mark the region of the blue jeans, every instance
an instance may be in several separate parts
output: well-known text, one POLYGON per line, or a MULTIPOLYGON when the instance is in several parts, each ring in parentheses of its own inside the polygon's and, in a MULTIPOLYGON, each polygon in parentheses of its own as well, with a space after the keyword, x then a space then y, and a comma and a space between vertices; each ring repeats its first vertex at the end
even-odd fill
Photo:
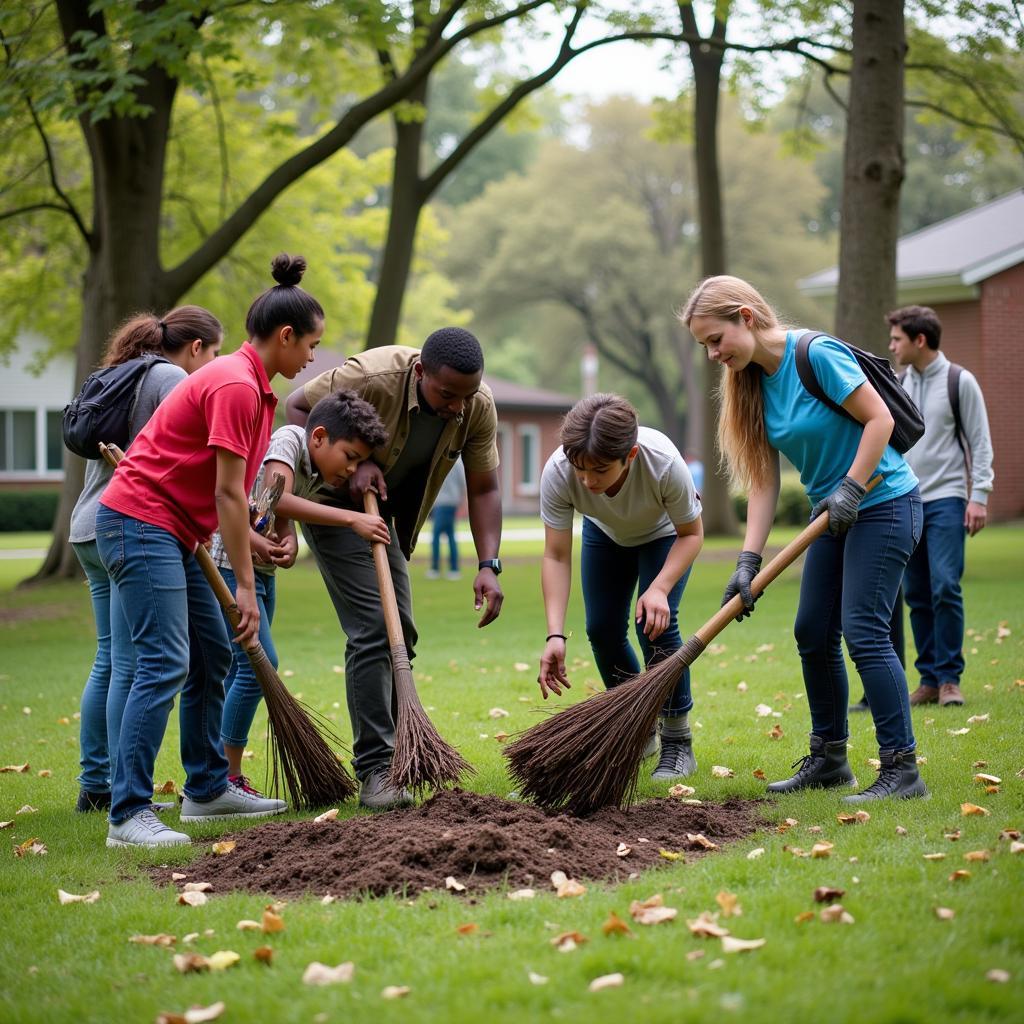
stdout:
POLYGON ((73 548, 87 578, 97 632, 97 652, 81 697, 80 754, 81 772, 77 780, 84 790, 95 793, 108 792, 111 785, 111 764, 115 761, 122 715, 135 670, 134 650, 116 591, 99 557, 95 540, 73 544, 73 548))
POLYGON ((860 677, 873 715, 879 749, 886 752, 915 749, 905 672, 893 648, 890 625, 894 603, 907 562, 921 534, 922 516, 919 492, 915 489, 912 493, 862 510, 856 522, 843 537, 821 536, 809 547, 803 572, 795 633, 811 715, 812 733, 830 742, 847 738, 848 678, 840 641, 843 636, 860 677))
MULTIPOLYGON (((581 570, 587 634, 599 673, 606 688, 610 688, 641 672, 641 666, 629 639, 629 626, 633 616, 634 596, 644 593, 661 570, 675 539, 674 535, 631 547, 619 545, 585 517, 583 523, 581 570)), ((678 606, 689 575, 689 569, 668 594, 670 624, 653 645, 643 633, 643 622, 636 624, 636 634, 647 666, 662 660, 682 646, 678 623, 678 606)), ((690 710, 693 704, 690 688, 690 670, 686 667, 679 682, 663 708, 663 715, 679 715, 690 710)))
MULTIPOLYGON (((223 744, 235 747, 245 747, 248 742, 248 735, 263 693, 248 657, 242 648, 232 639, 231 644, 231 666, 223 685, 226 692, 221 733, 223 744)), ((255 591, 260 613, 259 642, 275 670, 279 663, 271 632, 271 628, 276 602, 276 579, 274 574, 255 572, 255 591)), ((237 584, 234 572, 229 568, 220 567, 220 572, 231 591, 235 592, 237 584)), ((224 620, 229 636, 234 636, 234 629, 225 613, 224 620)))
POLYGON ((964 612, 960 582, 964 569, 966 500, 951 497, 923 503, 924 528, 920 542, 906 568, 904 587, 917 654, 915 664, 922 685, 936 687, 943 683, 959 683, 965 666, 962 650, 964 633, 964 612))
POLYGON ((112 788, 111 822, 117 825, 152 803, 154 765, 175 696, 180 692, 181 761, 186 773, 185 795, 200 802, 214 799, 227 789, 227 766, 220 737, 224 697, 223 680, 230 667, 230 646, 221 610, 193 554, 168 531, 112 510, 101 504, 97 516, 97 546, 100 557, 117 589, 136 653, 136 671, 123 714, 112 788))
POLYGON ((433 512, 433 522, 432 555, 431 566, 434 571, 440 571, 440 557, 442 537, 447 537, 448 541, 450 570, 454 573, 459 571, 459 557, 455 529, 457 507, 447 505, 435 505, 433 512))

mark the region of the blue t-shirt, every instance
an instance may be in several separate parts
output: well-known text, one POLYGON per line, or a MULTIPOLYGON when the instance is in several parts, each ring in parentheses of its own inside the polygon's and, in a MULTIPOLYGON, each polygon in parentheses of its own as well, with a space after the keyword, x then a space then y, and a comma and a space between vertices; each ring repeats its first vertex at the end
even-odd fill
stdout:
MULTIPOLYGON (((835 412, 808 392, 799 379, 795 356, 799 331, 788 331, 783 360, 774 374, 761 376, 765 423, 769 443, 788 458, 796 468, 812 505, 834 492, 848 472, 860 443, 863 426, 835 412)), ((840 406, 866 379, 852 353, 840 342, 828 337, 818 337, 809 348, 810 362, 823 391, 840 406)), ((863 500, 861 507, 867 508, 909 493, 917 486, 917 479, 903 457, 888 445, 877 468, 883 479, 863 500)))

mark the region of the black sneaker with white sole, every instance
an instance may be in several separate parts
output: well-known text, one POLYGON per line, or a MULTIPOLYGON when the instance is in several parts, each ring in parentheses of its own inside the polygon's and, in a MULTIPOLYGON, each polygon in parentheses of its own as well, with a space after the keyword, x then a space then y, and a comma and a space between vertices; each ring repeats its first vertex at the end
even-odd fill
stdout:
POLYGON ((697 763, 692 747, 692 736, 677 737, 673 738, 661 734, 661 749, 658 763, 650 778, 657 780, 684 778, 694 773, 697 768, 697 763))

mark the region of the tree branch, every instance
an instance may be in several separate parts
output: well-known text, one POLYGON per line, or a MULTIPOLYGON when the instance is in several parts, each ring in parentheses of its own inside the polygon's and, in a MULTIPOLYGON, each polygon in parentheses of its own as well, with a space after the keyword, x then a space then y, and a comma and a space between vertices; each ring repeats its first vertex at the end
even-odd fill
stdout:
POLYGON ((57 211, 69 216, 69 210, 60 203, 40 203, 32 204, 6 211, 0 212, 0 220, 4 220, 36 211, 41 210, 46 210, 57 211))

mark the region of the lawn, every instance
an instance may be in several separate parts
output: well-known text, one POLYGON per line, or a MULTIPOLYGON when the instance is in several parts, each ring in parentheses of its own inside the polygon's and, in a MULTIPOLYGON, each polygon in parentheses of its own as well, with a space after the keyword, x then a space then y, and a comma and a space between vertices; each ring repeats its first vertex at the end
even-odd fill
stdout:
MULTIPOLYGON (((91 617, 84 584, 58 584, 21 592, 12 586, 34 567, 28 560, 0 559, 0 765, 31 763, 28 773, 0 775, 0 820, 8 821, 0 870, 0 1021, 153 1021, 158 1013, 224 1001, 224 1021, 608 1020, 649 1022, 691 1020, 875 1022, 1003 1021, 1018 1020, 1024 987, 1024 859, 999 832, 1024 828, 1024 618, 1021 579, 1024 526, 989 529, 968 544, 966 707, 913 712, 930 801, 870 807, 870 821, 844 827, 836 794, 801 795, 765 804, 765 828, 752 838, 691 864, 673 863, 616 888, 591 884, 582 898, 511 901, 501 891, 470 901, 440 889, 423 898, 353 902, 294 901, 282 910, 286 930, 269 936, 235 930, 239 919, 260 919, 269 897, 215 893, 203 908, 178 906, 173 889, 154 887, 142 869, 169 856, 105 849, 103 818, 71 813, 77 791, 77 702, 92 656, 91 617), (164 932, 202 953, 233 949, 242 959, 226 972, 180 975, 172 968, 172 950, 128 943, 129 936, 164 932), (740 938, 766 940, 753 952, 726 955, 719 940, 692 936, 685 922, 717 907, 722 890, 736 895, 743 915, 721 920, 740 938), (600 927, 612 910, 627 921, 630 901, 657 893, 680 913, 674 922, 605 937, 600 927), (319 989, 301 983, 311 961, 356 964, 352 982, 319 989), (821 885, 838 887, 852 923, 823 923, 811 894, 821 885), (572 929, 590 939, 570 954, 552 948, 550 937, 572 929), (59 905, 56 890, 102 893, 95 904, 59 905), (786 849, 833 842, 829 858, 801 858, 786 849), (36 836, 48 853, 15 858, 9 850, 36 836), (623 987, 590 993, 589 981, 617 971, 623 987), (990 794, 973 777, 979 769, 1003 779, 990 794), (405 999, 382 1000, 385 986, 409 986, 405 999), (270 967, 251 956, 264 943, 275 949, 270 967), (982 805, 989 814, 963 816, 963 803, 982 805), (986 980, 992 970, 1008 972, 1008 983, 986 980), (989 860, 965 860, 974 851, 988 851, 989 860), (480 926, 472 935, 456 931, 467 922, 480 926)), ((503 796, 511 789, 493 733, 524 728, 537 718, 536 665, 544 634, 536 540, 507 544, 504 612, 488 630, 477 631, 469 582, 426 581, 423 546, 411 570, 421 639, 414 674, 436 725, 479 770, 470 787, 503 796), (512 712, 498 723, 487 715, 496 705, 512 712)), ((793 569, 773 586, 749 621, 729 627, 694 669, 696 796, 707 802, 764 793, 754 771, 779 779, 806 748, 806 702, 791 634, 798 574, 793 569), (733 769, 730 779, 712 776, 713 764, 733 769)), ((276 635, 288 684, 349 734, 343 691, 343 641, 316 570, 306 561, 282 576, 276 635)), ((715 611, 728 568, 726 545, 716 543, 695 570, 684 602, 684 633, 691 632, 715 611)), ((575 700, 595 681, 575 587, 570 622, 575 700)), ((869 720, 853 718, 851 759, 862 780, 871 778, 866 759, 877 756, 869 720)), ((182 782, 173 717, 156 775, 182 782)), ((260 715, 249 765, 258 784, 265 766, 260 715)), ((192 851, 205 850, 219 831, 206 827, 192 851)), ((640 796, 664 794, 667 786, 646 782, 640 796)), ((39 545, 8 534, 11 549, 39 545)))

